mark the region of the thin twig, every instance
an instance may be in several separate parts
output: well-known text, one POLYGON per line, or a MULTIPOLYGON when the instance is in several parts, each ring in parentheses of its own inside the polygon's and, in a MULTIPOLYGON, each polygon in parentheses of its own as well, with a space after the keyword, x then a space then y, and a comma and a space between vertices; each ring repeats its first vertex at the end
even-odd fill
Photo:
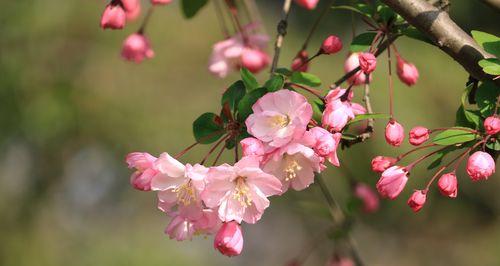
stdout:
POLYGON ((330 0, 325 6, 318 17, 317 17, 312 26, 302 46, 301 51, 304 50, 306 50, 309 43, 312 37, 319 25, 321 21, 325 16, 331 8, 334 2, 334 0, 330 0))
POLYGON ((291 4, 291 0, 284 0, 282 11, 282 16, 280 22, 278 23, 277 30, 277 35, 275 45, 275 51, 272 63, 271 71, 271 75, 274 73, 277 67, 279 59, 281 48, 283 44, 284 38, 287 32, 286 32, 288 24, 288 17, 290 10, 291 4))

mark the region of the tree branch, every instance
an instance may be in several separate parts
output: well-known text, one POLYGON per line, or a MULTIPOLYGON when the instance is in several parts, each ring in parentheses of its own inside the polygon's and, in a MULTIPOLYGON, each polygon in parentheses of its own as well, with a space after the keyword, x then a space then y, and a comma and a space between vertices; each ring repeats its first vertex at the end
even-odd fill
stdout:
POLYGON ((484 3, 495 10, 495 11, 500 12, 500 0, 480 0, 484 3))
MULTIPOLYGON (((482 80, 491 80, 495 77, 484 72, 478 64, 479 61, 485 58, 490 58, 494 57, 485 51, 465 32, 453 21, 445 11, 440 10, 423 0, 381 0, 408 21, 412 25, 425 34, 442 50, 455 60, 471 75, 477 79, 482 80)), ((493 81, 500 87, 500 79, 493 81)))
POLYGON ((271 70, 271 74, 274 73, 278 64, 280 53, 284 38, 287 32, 286 32, 288 24, 287 20, 290 10, 291 4, 291 0, 284 0, 281 19, 277 27, 277 35, 275 45, 275 51, 272 63, 271 70))

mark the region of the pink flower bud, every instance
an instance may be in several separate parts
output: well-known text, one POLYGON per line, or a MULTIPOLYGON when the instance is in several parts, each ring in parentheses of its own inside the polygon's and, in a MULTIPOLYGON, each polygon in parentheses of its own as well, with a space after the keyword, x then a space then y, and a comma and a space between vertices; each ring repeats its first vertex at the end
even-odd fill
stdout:
POLYGON ((428 129, 424 127, 418 126, 413 128, 412 128, 409 133, 409 141, 412 145, 416 146, 420 145, 425 142, 429 139, 429 133, 430 133, 428 129))
POLYGON ((438 187, 442 195, 447 196, 451 198, 455 198, 457 196, 457 192, 458 188, 457 178, 454 172, 453 172, 442 175, 438 181, 438 187))
POLYGON ((241 228, 239 224, 235 221, 231 221, 223 224, 219 230, 215 237, 214 244, 214 248, 218 249, 221 253, 229 257, 239 255, 243 248, 243 237, 241 228))
POLYGON ((164 5, 169 4, 173 1, 171 0, 151 0, 151 4, 154 5, 164 5))
POLYGON ((403 126, 396 121, 392 120, 388 122, 388 123, 385 130, 385 138, 388 144, 389 144, 393 146, 400 146, 404 139, 404 130, 403 126))
POLYGON ((119 5, 118 5, 111 4, 107 5, 102 15, 100 24, 101 28, 106 29, 120 29, 124 28, 126 21, 126 17, 125 10, 119 5))
POLYGON ((408 201, 407 204, 412 208, 414 212, 418 212, 424 205, 426 201, 426 191, 420 190, 416 190, 411 196, 408 201))
MULTIPOLYGON (((359 53, 353 53, 349 55, 349 56, 346 60, 344 65, 344 69, 345 73, 347 73, 359 67, 359 53)), ((349 78, 348 81, 350 84, 359 85, 365 84, 366 80, 366 75, 360 70, 349 78)), ((373 80, 372 79, 372 75, 370 73, 369 77, 369 81, 373 80)))
POLYGON ((260 50, 256 49, 249 48, 245 48, 242 53, 241 59, 241 63, 243 67, 247 68, 250 72, 255 73, 259 72, 265 68, 266 68, 270 61, 270 59, 268 55, 264 52, 260 50))
POLYGON ((121 0, 121 1, 126 13, 126 19, 132 21, 130 20, 134 20, 140 15, 141 9, 140 1, 138 0, 121 0))
POLYGON ((305 8, 310 10, 314 9, 319 1, 320 0, 295 0, 296 3, 301 6, 305 8))
POLYGON ((401 81, 409 86, 415 85, 419 77, 419 74, 417 69, 415 65, 412 64, 407 62, 399 56, 397 58, 397 72, 398 76, 401 81))
POLYGON ((307 51, 303 50, 299 52, 293 60, 292 63, 291 67, 292 71, 294 71, 307 72, 309 67, 309 62, 307 62, 308 58, 308 54, 307 51))
POLYGON ((395 199, 401 192, 404 188, 406 184, 408 179, 407 174, 408 176, 408 171, 404 167, 398 166, 392 166, 383 172, 381 177, 377 183, 376 187, 380 195, 387 198, 391 199, 395 199))
POLYGON ((473 181, 486 180, 495 172, 495 162, 491 156, 487 152, 477 151, 468 158, 467 166, 466 169, 468 174, 473 181))
POLYGON ((143 35, 139 33, 134 33, 129 36, 124 42, 121 54, 124 59, 138 63, 142 62, 145 58, 151 58, 154 56, 154 52, 151 48, 149 40, 143 35))
POLYGON ((343 45, 341 39, 338 37, 334 35, 330 35, 324 40, 320 49, 320 52, 324 54, 333 54, 338 52, 342 49, 343 45))
POLYGON ((377 61, 376 62, 376 58, 372 53, 366 52, 362 53, 360 53, 359 58, 359 64, 361 69, 365 74, 369 74, 373 72, 375 70, 377 61))
POLYGON ((381 173, 385 171, 388 168, 394 165, 397 161, 397 159, 396 158, 381 156, 376 156, 376 157, 372 159, 371 164, 372 169, 374 172, 381 173))
POLYGON ((252 137, 248 137, 240 141, 241 147, 242 145, 242 150, 243 156, 261 156, 265 154, 265 151, 263 142, 257 139, 252 137))
POLYGON ((490 135, 494 135, 500 132, 500 118, 495 115, 493 116, 491 116, 485 119, 484 123, 484 127, 487 134, 490 135))
POLYGON ((154 162, 158 159, 148 153, 138 152, 134 152, 127 155, 126 162, 129 168, 135 168, 136 170, 131 176, 130 181, 131 185, 136 189, 143 191, 151 191, 151 182, 153 178, 158 172, 153 168, 154 162))
POLYGON ((363 201, 363 210, 368 213, 372 213, 377 211, 379 207, 379 199, 376 193, 367 185, 363 183, 357 183, 356 186, 354 190, 354 195, 363 201))

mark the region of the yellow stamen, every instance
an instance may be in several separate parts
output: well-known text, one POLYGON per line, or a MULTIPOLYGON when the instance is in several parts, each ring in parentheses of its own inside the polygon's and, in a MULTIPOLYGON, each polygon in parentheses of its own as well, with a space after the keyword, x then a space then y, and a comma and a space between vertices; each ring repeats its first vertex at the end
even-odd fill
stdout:
POLYGON ((296 177, 297 176, 297 172, 301 170, 302 168, 297 161, 293 157, 286 154, 285 154, 284 158, 285 164, 283 171, 285 175, 285 181, 288 181, 296 177))
POLYGON ((287 126, 290 122, 290 120, 288 116, 280 115, 276 115, 270 118, 270 122, 273 127, 278 127, 283 128, 287 126))
POLYGON ((190 204, 195 201, 196 201, 196 195, 195 190, 190 181, 189 181, 172 190, 177 194, 177 198, 179 202, 186 206, 190 204))
POLYGON ((235 190, 233 194, 233 198, 238 200, 243 207, 248 207, 251 205, 252 201, 249 192, 250 191, 248 187, 245 182, 247 178, 239 176, 241 177, 237 177, 235 181, 236 185, 236 186, 235 190))

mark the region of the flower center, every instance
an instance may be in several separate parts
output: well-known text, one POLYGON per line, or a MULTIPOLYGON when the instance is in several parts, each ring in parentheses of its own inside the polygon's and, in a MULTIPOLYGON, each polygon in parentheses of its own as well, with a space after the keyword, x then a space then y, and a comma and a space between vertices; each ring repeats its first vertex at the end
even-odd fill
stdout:
POLYGON ((195 201, 196 201, 196 195, 195 190, 191 183, 191 181, 188 181, 174 189, 174 191, 177 195, 177 198, 179 202, 186 206, 190 204, 195 201))
POLYGON ((288 116, 282 115, 275 115, 270 118, 270 122, 273 127, 277 127, 282 128, 286 127, 290 122, 290 120, 288 116))
POLYGON ((246 184, 246 178, 244 177, 238 176, 235 181, 236 185, 235 189, 233 193, 233 198, 238 200, 243 207, 248 207, 250 206, 252 201, 249 192, 250 191, 247 185, 246 184))
POLYGON ((296 177, 297 176, 297 172, 301 170, 302 168, 295 158, 286 154, 284 155, 285 165, 285 166, 283 170, 285 177, 285 181, 288 181, 296 177))

